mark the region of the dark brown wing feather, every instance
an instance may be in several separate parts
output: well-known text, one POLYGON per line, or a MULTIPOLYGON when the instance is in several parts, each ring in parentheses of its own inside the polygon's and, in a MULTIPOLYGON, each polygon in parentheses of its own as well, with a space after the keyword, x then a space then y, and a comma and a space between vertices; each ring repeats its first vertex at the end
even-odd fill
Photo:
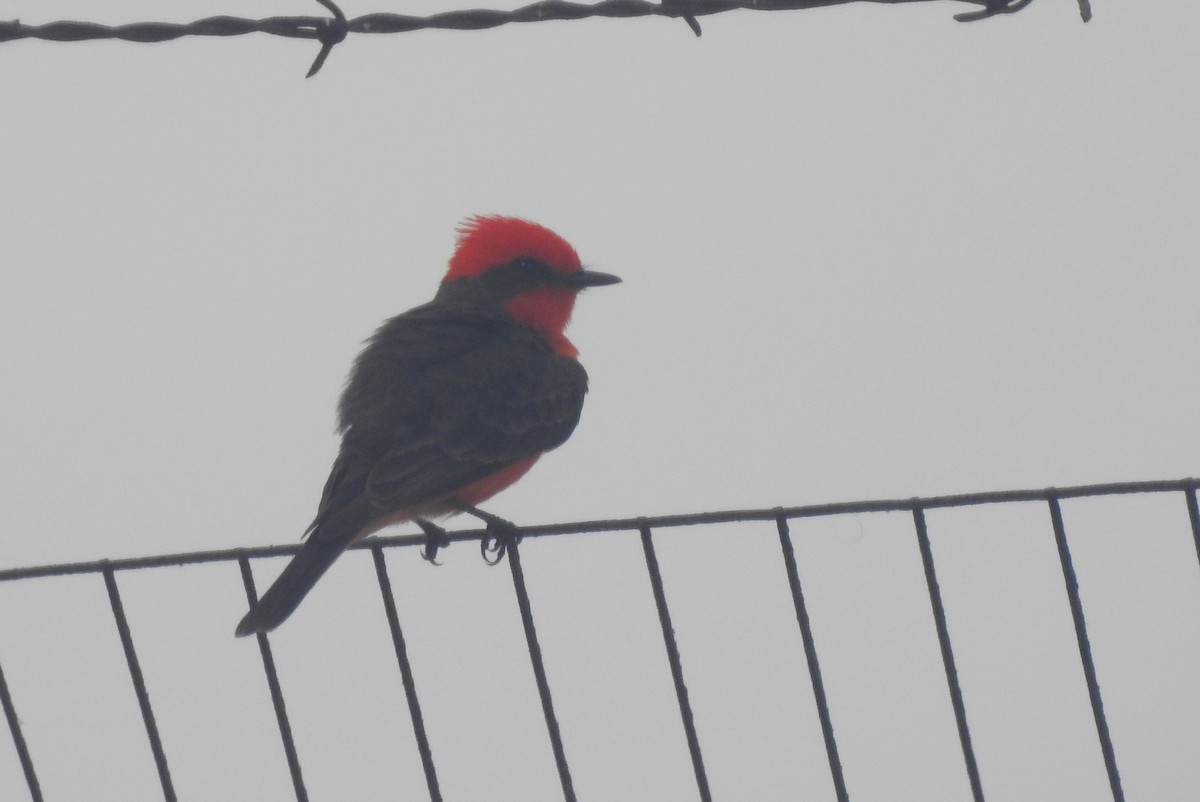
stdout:
POLYGON ((326 527, 354 508, 369 520, 436 499, 529 456, 555 448, 567 439, 578 423, 587 386, 587 374, 577 360, 556 354, 539 332, 477 309, 458 310, 435 305, 419 308, 389 321, 378 331, 356 363, 340 405, 343 448, 313 525, 314 537, 346 538, 350 520, 326 527))
POLYGON ((336 557, 369 526, 389 516, 452 495, 455 490, 564 442, 578 423, 587 384, 587 374, 577 360, 555 353, 542 335, 503 316, 476 309, 430 303, 387 321, 373 336, 355 364, 339 407, 339 423, 344 435, 341 452, 332 469, 305 546, 238 629, 239 634, 271 629, 287 617, 336 557))

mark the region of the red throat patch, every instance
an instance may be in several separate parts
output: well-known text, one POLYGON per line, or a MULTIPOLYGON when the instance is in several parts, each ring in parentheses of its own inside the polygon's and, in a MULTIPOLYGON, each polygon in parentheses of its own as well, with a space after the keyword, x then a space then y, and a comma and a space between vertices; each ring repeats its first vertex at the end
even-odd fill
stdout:
POLYGON ((574 357, 578 356, 578 351, 563 333, 571 317, 575 300, 576 292, 568 289, 545 287, 521 294, 503 305, 515 320, 522 324, 539 330, 545 335, 556 352, 565 356, 574 357))

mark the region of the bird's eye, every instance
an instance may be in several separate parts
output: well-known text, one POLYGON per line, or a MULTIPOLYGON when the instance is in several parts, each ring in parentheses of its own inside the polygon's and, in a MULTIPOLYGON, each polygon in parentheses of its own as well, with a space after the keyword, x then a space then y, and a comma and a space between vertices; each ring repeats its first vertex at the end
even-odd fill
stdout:
POLYGON ((514 262, 517 272, 521 276, 523 281, 539 284, 553 281, 556 275, 554 270, 544 262, 533 257, 526 256, 517 258, 514 262))

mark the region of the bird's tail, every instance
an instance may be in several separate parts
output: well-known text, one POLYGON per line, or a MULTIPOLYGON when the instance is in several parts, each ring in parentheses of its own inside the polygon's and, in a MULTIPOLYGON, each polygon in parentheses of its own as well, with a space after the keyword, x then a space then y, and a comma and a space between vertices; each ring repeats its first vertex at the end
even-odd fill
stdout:
POLYGON ((347 542, 337 539, 310 537, 304 545, 266 592, 244 617, 236 628, 236 636, 241 637, 257 632, 267 632, 274 629, 290 616, 319 579, 346 548, 347 542))

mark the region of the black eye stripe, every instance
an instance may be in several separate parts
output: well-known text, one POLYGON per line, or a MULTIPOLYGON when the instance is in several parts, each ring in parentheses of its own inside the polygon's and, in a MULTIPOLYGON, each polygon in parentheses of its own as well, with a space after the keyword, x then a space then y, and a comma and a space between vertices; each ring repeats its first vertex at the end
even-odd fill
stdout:
POLYGON ((546 263, 533 257, 524 256, 516 258, 506 266, 507 271, 521 284, 527 287, 541 286, 561 283, 562 274, 546 263))
POLYGON ((510 298, 527 291, 550 286, 570 286, 563 273, 556 270, 548 264, 533 257, 521 256, 479 274, 454 281, 449 284, 468 295, 479 293, 500 300, 510 298))
POLYGON ((544 263, 532 257, 519 257, 512 263, 520 272, 539 277, 552 277, 554 273, 553 269, 544 263))

